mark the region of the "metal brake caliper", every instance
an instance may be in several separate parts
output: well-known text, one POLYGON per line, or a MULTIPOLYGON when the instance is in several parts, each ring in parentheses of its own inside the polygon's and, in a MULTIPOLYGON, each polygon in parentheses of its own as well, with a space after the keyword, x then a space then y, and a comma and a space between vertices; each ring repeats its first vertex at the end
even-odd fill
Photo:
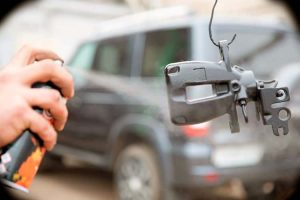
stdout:
POLYGON ((238 66, 231 66, 228 50, 228 41, 224 40, 219 42, 219 46, 220 54, 222 59, 218 62, 192 61, 173 63, 166 66, 165 71, 165 75, 167 86, 170 108, 171 118, 174 123, 179 125, 194 124, 204 122, 226 114, 230 116, 230 123, 231 132, 239 132, 240 130, 236 106, 241 106, 243 115, 246 122, 248 122, 247 107, 248 102, 252 101, 256 102, 257 114, 258 121, 261 117, 264 125, 271 125, 274 134, 278 136, 281 132, 285 135, 289 132, 288 125, 288 121, 291 117, 291 111, 282 104, 290 100, 289 91, 287 87, 277 88, 276 81, 265 82, 256 80, 252 71, 246 70, 238 66), (209 95, 199 98, 192 98, 193 94, 198 90, 193 90, 195 86, 204 88, 203 91, 208 88, 212 91, 209 95))

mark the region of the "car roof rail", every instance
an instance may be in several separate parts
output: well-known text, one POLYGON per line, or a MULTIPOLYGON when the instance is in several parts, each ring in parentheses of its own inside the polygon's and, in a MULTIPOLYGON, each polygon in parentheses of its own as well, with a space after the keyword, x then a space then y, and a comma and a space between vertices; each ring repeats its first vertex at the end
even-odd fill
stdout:
POLYGON ((99 27, 98 32, 101 33, 111 30, 112 26, 116 26, 120 28, 120 27, 127 26, 128 22, 130 22, 130 26, 157 22, 161 22, 165 20, 174 20, 185 17, 191 17, 195 15, 195 12, 186 6, 173 6, 175 7, 160 8, 142 12, 125 15, 105 21, 99 23, 99 27))

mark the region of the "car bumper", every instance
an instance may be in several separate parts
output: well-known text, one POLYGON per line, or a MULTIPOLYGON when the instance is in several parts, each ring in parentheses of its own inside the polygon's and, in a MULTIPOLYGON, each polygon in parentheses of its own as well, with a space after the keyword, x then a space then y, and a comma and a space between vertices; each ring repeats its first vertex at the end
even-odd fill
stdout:
POLYGON ((210 188, 221 186, 229 182, 234 179, 240 179, 244 184, 251 183, 255 183, 271 181, 277 181, 281 180, 286 181, 293 181, 297 179, 300 171, 300 158, 291 160, 271 161, 264 163, 260 163, 255 165, 242 167, 218 168, 213 165, 211 161, 211 148, 207 145, 200 145, 194 146, 190 144, 189 145, 179 149, 174 148, 172 152, 173 168, 173 176, 172 181, 174 186, 177 187, 189 189, 210 188))

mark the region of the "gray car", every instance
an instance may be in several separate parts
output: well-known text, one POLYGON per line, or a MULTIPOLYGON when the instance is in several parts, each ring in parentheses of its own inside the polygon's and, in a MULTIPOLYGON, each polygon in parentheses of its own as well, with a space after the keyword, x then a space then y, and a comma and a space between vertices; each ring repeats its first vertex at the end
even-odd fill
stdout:
MULTIPOLYGON (((119 199, 149 200, 168 199, 182 199, 206 195, 226 195, 230 194, 244 197, 247 191, 263 193, 271 193, 278 183, 292 183, 297 177, 300 165, 300 139, 297 130, 291 126, 291 132, 288 136, 275 137, 269 128, 263 127, 260 122, 251 121, 246 125, 242 123, 240 134, 230 134, 227 116, 206 123, 181 127, 173 125, 170 121, 163 73, 163 69, 168 63, 189 60, 202 60, 219 61, 218 50, 211 43, 208 36, 208 20, 192 16, 162 17, 155 12, 111 21, 101 25, 102 31, 94 37, 86 40, 76 51, 70 62, 71 70, 75 78, 76 88, 76 96, 69 102, 70 117, 63 134, 59 134, 59 141, 54 153, 60 156, 71 156, 113 172, 119 199), (237 188, 240 192, 230 192, 237 188)), ((263 79, 272 79, 277 71, 287 64, 300 61, 300 51, 296 36, 290 28, 271 22, 260 23, 247 21, 235 22, 223 20, 215 22, 213 28, 216 40, 230 39, 235 32, 238 39, 229 47, 233 63, 254 71, 257 77, 263 79)), ((254 106, 250 104, 249 111, 250 119, 255 119, 254 106)), ((194 90, 194 96, 201 95, 206 91, 194 90)), ((282 73, 293 73, 293 71, 282 70, 282 73)))

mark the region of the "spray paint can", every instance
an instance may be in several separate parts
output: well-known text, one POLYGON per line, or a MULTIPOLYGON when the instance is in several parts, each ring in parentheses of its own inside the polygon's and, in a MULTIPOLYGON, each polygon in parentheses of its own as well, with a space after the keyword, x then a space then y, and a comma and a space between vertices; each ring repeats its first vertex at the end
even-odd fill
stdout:
MULTIPOLYGON (((36 174, 44 156, 46 152, 46 148, 44 147, 41 139, 34 133, 27 129, 17 140, 2 149, 0 155, 0 176, 4 185, 26 192, 27 192, 36 174)), ((38 108, 34 108, 35 111, 41 114, 53 124, 53 119, 48 111, 43 110, 38 108)), ((38 83, 33 85, 34 88, 51 88, 58 89, 50 82, 46 83, 38 83)))

